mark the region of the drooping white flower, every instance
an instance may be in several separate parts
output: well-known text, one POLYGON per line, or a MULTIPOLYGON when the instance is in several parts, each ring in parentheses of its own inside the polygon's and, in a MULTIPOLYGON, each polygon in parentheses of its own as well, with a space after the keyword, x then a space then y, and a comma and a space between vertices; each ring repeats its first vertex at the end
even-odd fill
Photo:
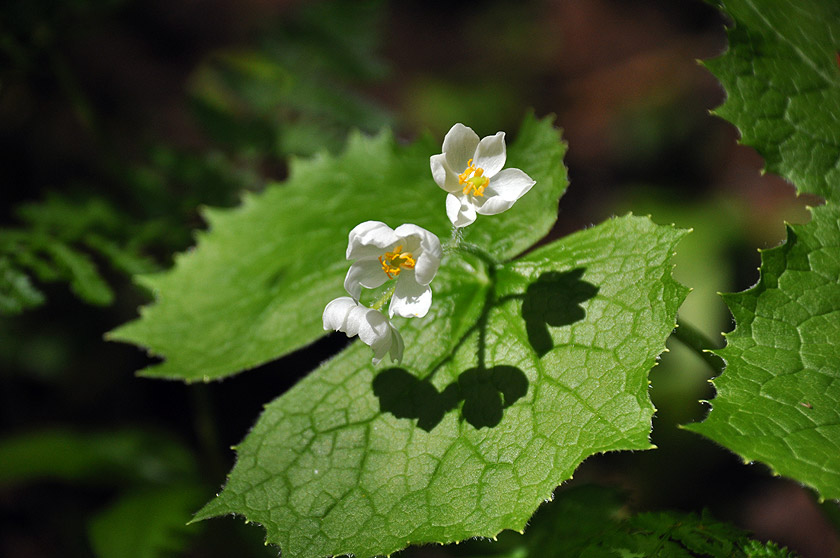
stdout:
POLYGON ((404 317, 424 317, 431 306, 432 292, 429 285, 439 268, 442 252, 438 236, 416 225, 404 224, 394 229, 378 221, 368 221, 358 225, 350 231, 346 258, 354 261, 346 275, 344 286, 349 294, 358 302, 362 287, 373 289, 383 285, 387 280, 396 278, 396 284, 389 308, 390 317, 397 315, 404 317))
POLYGON ((444 138, 441 154, 431 156, 430 162, 432 174, 436 183, 447 192, 446 205, 447 215, 455 227, 464 227, 474 223, 477 214, 494 215, 507 210, 535 184, 534 180, 520 169, 513 168, 503 169, 506 158, 506 149, 503 132, 482 139, 469 127, 457 122, 449 131, 444 138))
POLYGON ((325 330, 344 331, 349 338, 358 335, 361 340, 372 348, 374 352, 373 363, 378 364, 389 352, 392 361, 401 361, 404 349, 403 339, 398 331, 391 323, 387 317, 378 310, 366 307, 350 297, 340 297, 327 304, 323 313, 323 326, 325 330))

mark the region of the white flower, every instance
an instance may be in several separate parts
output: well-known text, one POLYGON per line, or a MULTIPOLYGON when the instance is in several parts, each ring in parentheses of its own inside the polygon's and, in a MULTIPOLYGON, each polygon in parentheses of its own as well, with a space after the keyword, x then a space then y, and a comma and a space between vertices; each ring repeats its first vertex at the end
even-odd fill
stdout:
POLYGON ((404 344, 401 336, 398 331, 380 311, 369 308, 359 303, 351 297, 340 297, 327 304, 323 313, 323 326, 325 330, 344 331, 349 338, 358 335, 362 341, 373 349, 374 353, 373 363, 377 364, 389 352, 392 361, 401 361, 404 349, 404 344))
POLYGON ((455 227, 464 227, 476 221, 476 214, 495 215, 508 209, 534 185, 535 181, 520 169, 512 168, 502 170, 506 159, 506 149, 503 132, 482 139, 470 128, 458 123, 449 130, 444 139, 441 154, 433 155, 430 161, 431 169, 435 182, 448 193, 446 204, 447 215, 455 227))
POLYGON ((346 256, 348 260, 356 260, 351 266, 346 276, 344 286, 349 294, 358 302, 362 287, 370 289, 377 288, 393 277, 397 279, 389 310, 390 317, 397 315, 404 317, 424 317, 431 306, 432 292, 429 286, 439 267, 442 254, 439 238, 432 233, 414 224, 404 224, 393 230, 382 222, 368 221, 358 225, 350 232, 346 256))

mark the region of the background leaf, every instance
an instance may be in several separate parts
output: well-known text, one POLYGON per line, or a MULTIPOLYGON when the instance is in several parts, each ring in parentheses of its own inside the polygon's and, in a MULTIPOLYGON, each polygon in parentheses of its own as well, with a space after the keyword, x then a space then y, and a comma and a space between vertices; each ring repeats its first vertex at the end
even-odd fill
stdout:
POLYGON ((387 554, 413 543, 457 541, 476 536, 493 536, 503 529, 522 529, 537 506, 591 454, 613 450, 651 448, 648 438, 653 408, 647 396, 647 375, 673 326, 675 314, 687 291, 670 277, 670 255, 683 232, 655 225, 647 219, 627 216, 575 234, 498 268, 472 256, 447 255, 435 284, 436 302, 427 318, 397 322, 406 340, 405 361, 398 367, 372 367, 370 348, 357 342, 267 406, 257 425, 237 449, 238 461, 222 494, 198 513, 197 520, 232 512, 264 525, 269 543, 279 544, 285 556, 370 555, 387 554))
POLYGON ((167 436, 150 431, 126 429, 112 432, 86 433, 68 429, 36 430, 0 440, 0 460, 3 464, 0 474, 0 487, 18 485, 47 480, 78 481, 101 483, 106 480, 121 481, 129 480, 157 483, 189 478, 195 475, 195 466, 192 455, 182 446, 167 436))
POLYGON ((767 168, 794 182, 800 192, 823 195, 827 206, 814 209, 811 224, 790 227, 785 245, 762 253, 759 283, 746 292, 725 297, 736 320, 736 328, 727 338, 727 347, 717 352, 728 362, 724 374, 714 382, 718 393, 707 421, 688 426, 740 454, 746 461, 761 460, 775 470, 816 489, 825 497, 840 499, 840 352, 838 348, 840 305, 840 213, 837 209, 840 147, 836 133, 840 120, 840 80, 835 37, 840 36, 840 4, 824 0, 809 0, 792 5, 787 2, 763 2, 760 7, 747 0, 728 0, 722 3, 735 22, 729 33, 731 47, 723 57, 707 64, 728 89, 728 100, 717 112, 740 127, 743 142, 753 146, 766 158, 767 168))
POLYGON ((836 132, 840 123, 840 68, 837 63, 838 37, 840 30, 840 4, 831 0, 804 0, 795 4, 782 0, 755 2, 751 0, 725 0, 720 3, 735 23, 728 31, 730 46, 724 56, 705 63, 726 88, 728 100, 714 112, 736 125, 741 133, 741 142, 755 148, 765 159, 768 171, 784 176, 796 186, 797 190, 831 198, 836 196, 840 179, 840 140, 836 132))
POLYGON ((0 315, 12 315, 21 313, 25 309, 39 306, 44 300, 43 294, 33 286, 28 276, 20 270, 6 257, 0 257, 0 315))
POLYGON ((114 299, 114 293, 98 267, 98 257, 106 260, 114 269, 127 273, 148 273, 158 267, 153 261, 142 254, 137 244, 143 242, 142 233, 151 227, 141 225, 102 199, 75 200, 71 197, 52 193, 42 201, 23 204, 15 208, 15 212, 24 225, 17 228, 0 228, 0 265, 3 271, 0 277, 0 314, 15 314, 44 302, 45 296, 32 282, 32 278, 42 282, 66 281, 75 295, 89 304, 101 306, 110 305, 114 299))
MULTIPOLYGON (((272 360, 303 346, 324 335, 320 316, 327 301, 343 294, 342 283, 349 263, 344 258, 348 231, 365 220, 382 220, 393 227, 410 221, 447 239, 451 226, 444 213, 445 193, 430 179, 429 156, 440 151, 439 144, 427 137, 409 146, 398 146, 388 133, 372 138, 353 134, 344 153, 337 157, 322 155, 307 161, 293 160, 288 181, 272 186, 259 196, 246 195, 240 209, 204 211, 211 231, 199 234, 198 249, 179 256, 174 270, 141 279, 156 295, 156 303, 143 309, 141 318, 112 331, 109 338, 141 344, 167 361, 143 370, 144 375, 182 379, 188 381, 217 379, 272 360)), ((495 258, 510 258, 545 236, 556 218, 556 201, 566 188, 566 173, 561 161, 565 148, 549 118, 538 121, 529 115, 508 151, 508 166, 524 168, 538 183, 511 211, 477 224, 464 237, 487 247, 495 258)))
POLYGON ((747 533, 731 525, 718 521, 705 512, 701 515, 672 512, 652 512, 631 514, 622 498, 611 489, 590 485, 583 485, 562 492, 555 501, 543 505, 531 521, 526 536, 504 532, 498 541, 471 541, 460 547, 457 556, 472 557, 524 558, 545 556, 548 548, 551 556, 568 556, 592 558, 626 558, 630 557, 647 558, 707 557, 720 558, 792 558, 794 554, 772 542, 764 543, 748 538, 747 533))
POLYGON ((198 486, 190 484, 174 486, 138 489, 120 496, 114 504, 94 517, 89 525, 89 535, 95 554, 100 558, 153 558, 172 555, 183 551, 190 533, 196 533, 198 529, 186 525, 185 519, 201 498, 201 491, 198 486))
POLYGON ((814 209, 814 220, 811 224, 790 227, 787 243, 762 253, 761 279, 757 285, 746 292, 724 296, 738 325, 727 337, 727 347, 716 352, 728 363, 725 372, 714 382, 718 392, 713 402, 713 411, 705 422, 687 426, 738 452, 746 461, 761 460, 777 471, 817 489, 826 498, 840 498, 840 384, 838 377, 840 326, 840 286, 837 273, 840 250, 840 211, 833 205, 814 209))
POLYGON ((220 143, 229 146, 249 158, 275 157, 280 160, 289 155, 311 155, 325 150, 340 152, 350 129, 359 129, 370 133, 393 124, 394 118, 379 104, 361 94, 358 86, 378 82, 388 73, 388 65, 379 52, 384 12, 382 0, 336 0, 298 6, 294 13, 273 24, 258 39, 259 47, 227 49, 217 52, 194 72, 190 79, 192 109, 204 130, 220 143))

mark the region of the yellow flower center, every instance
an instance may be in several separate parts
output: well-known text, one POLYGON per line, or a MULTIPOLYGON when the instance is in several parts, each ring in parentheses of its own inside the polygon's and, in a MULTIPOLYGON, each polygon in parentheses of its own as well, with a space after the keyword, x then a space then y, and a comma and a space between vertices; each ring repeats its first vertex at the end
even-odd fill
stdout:
POLYGON ((483 197, 483 192, 489 182, 489 177, 483 176, 484 170, 473 165, 473 159, 469 159, 467 168, 459 175, 459 184, 465 185, 462 191, 465 195, 470 193, 474 195, 483 197))
POLYGON ((383 270, 389 278, 397 277, 403 269, 413 269, 416 263, 413 255, 409 252, 402 252, 402 245, 398 245, 392 252, 387 252, 378 258, 383 270))

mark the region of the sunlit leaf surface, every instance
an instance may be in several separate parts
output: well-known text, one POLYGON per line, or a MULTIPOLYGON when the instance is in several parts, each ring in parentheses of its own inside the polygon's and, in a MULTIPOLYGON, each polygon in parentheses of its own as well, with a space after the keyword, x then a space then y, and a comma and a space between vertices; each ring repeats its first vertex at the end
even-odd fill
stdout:
POLYGON ((686 290, 671 278, 670 256, 683 232, 630 215, 569 236, 510 263, 497 264, 469 253, 454 252, 445 258, 435 285, 435 302, 427 318, 397 322, 407 342, 403 364, 371 366, 371 349, 357 342, 270 404, 237 450, 238 461, 223 492, 196 516, 201 519, 233 512, 265 526, 268 541, 279 545, 284 556, 384 555, 414 543, 456 541, 476 536, 493 536, 503 529, 522 529, 537 506, 591 454, 613 450, 650 448, 649 434, 653 409, 648 397, 647 373, 663 348, 686 290))
MULTIPOLYGON (((210 230, 200 234, 197 249, 179 256, 174 270, 141 279, 155 294, 156 301, 142 310, 141 318, 112 332, 109 338, 135 343, 166 360, 145 370, 146 375, 197 381, 224 377, 282 356, 323 336, 321 313, 327 301, 343 294, 342 283, 349 264, 344 258, 348 232, 360 222, 377 219, 395 227, 403 223, 415 223, 447 239, 451 227, 444 210, 445 193, 433 182, 429 166, 429 156, 440 151, 440 143, 427 137, 411 145, 401 146, 386 132, 375 138, 353 135, 344 153, 337 157, 322 155, 309 160, 293 160, 288 181, 271 186, 263 194, 246 196, 241 207, 233 210, 205 210, 210 230)), ((565 147, 550 120, 527 117, 508 150, 508 165, 526 170, 538 184, 508 212, 481 220, 467 230, 465 240, 482 246, 496 259, 503 260, 516 255, 544 236, 556 219, 558 199, 567 185, 563 156, 565 147)))
POLYGON ((759 283, 747 292, 725 296, 737 323, 720 355, 727 361, 726 371, 715 382, 718 391, 708 420, 690 427, 750 460, 762 460, 774 470, 817 489, 824 497, 840 498, 840 293, 840 183, 840 73, 837 52, 840 29, 840 4, 832 0, 776 1, 726 0, 722 4, 734 21, 727 54, 707 64, 726 87, 729 99, 717 112, 740 127, 743 142, 756 148, 766 159, 768 169, 792 181, 799 191, 826 197, 826 206, 814 210, 812 223, 790 227, 785 245, 763 252, 759 283))

